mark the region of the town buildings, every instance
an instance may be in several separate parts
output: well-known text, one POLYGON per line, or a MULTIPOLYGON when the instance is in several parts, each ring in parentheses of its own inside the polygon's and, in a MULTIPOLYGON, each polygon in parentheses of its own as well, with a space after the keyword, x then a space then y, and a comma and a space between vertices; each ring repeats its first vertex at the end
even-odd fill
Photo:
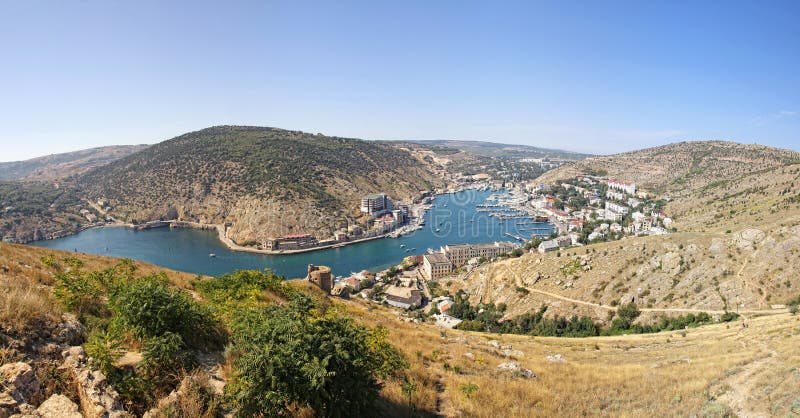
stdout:
POLYGON ((270 250, 295 250, 317 246, 319 244, 317 240, 313 235, 307 234, 296 234, 292 235, 288 235, 281 238, 277 238, 267 239, 264 243, 264 248, 270 250))
POLYGON ((423 274, 429 280, 441 278, 451 273, 453 269, 453 265, 445 255, 441 253, 434 253, 432 254, 427 254, 423 256, 423 274))
POLYGON ((385 194, 379 193, 377 194, 371 194, 362 198, 360 208, 361 212, 369 214, 371 217, 381 213, 392 209, 392 200, 385 194))
POLYGON ((609 180, 607 184, 609 189, 614 189, 622 191, 627 193, 631 195, 636 195, 636 184, 631 182, 627 182, 614 180, 609 180))
POLYGON ((403 309, 409 309, 421 306, 423 298, 422 297, 422 292, 418 289, 409 287, 389 286, 385 291, 385 300, 387 304, 403 309))
POLYGON ((490 259, 502 254, 512 251, 515 246, 509 242, 495 242, 493 243, 454 245, 448 245, 442 248, 442 252, 455 268, 461 267, 469 260, 473 258, 485 258, 490 259))

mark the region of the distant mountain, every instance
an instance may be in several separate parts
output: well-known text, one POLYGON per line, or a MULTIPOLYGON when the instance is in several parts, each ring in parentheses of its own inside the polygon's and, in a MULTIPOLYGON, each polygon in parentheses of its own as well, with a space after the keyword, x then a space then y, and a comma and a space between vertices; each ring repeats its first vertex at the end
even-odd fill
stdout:
POLYGON ((577 160, 589 157, 592 155, 560 150, 542 148, 525 145, 508 144, 480 141, 454 140, 416 140, 408 142, 413 142, 431 146, 446 147, 478 155, 491 157, 516 159, 527 158, 541 159, 546 158, 552 159, 577 160))
POLYGON ((429 190, 440 182, 423 161, 390 143, 327 136, 265 127, 219 126, 190 133, 168 140, 105 166, 97 168, 74 178, 88 198, 107 200, 116 218, 135 222, 175 218, 206 223, 229 223, 231 237, 241 244, 294 233, 311 233, 326 239, 337 229, 362 219, 358 208, 362 195, 383 191, 393 198, 409 201, 422 190, 429 190))
POLYGON ((123 145, 121 146, 110 146, 95 148, 60 154, 54 154, 22 161, 10 162, 0 162, 0 181, 27 180, 49 180, 62 178, 81 173, 93 168, 104 165, 145 149, 149 145, 123 145))
POLYGON ((539 180, 546 183, 580 174, 594 173, 622 180, 635 182, 639 185, 657 192, 684 194, 717 181, 730 181, 751 173, 767 170, 800 160, 800 153, 794 151, 758 145, 719 141, 688 141, 607 156, 601 156, 589 158, 557 168, 544 174, 539 180))

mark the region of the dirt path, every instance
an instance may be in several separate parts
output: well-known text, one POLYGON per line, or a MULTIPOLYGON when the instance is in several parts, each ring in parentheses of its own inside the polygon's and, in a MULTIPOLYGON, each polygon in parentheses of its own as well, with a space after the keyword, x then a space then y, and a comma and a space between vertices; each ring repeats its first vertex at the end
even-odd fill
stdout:
POLYGON ((754 345, 758 347, 761 354, 755 357, 742 366, 739 371, 719 383, 718 388, 725 391, 717 400, 729 406, 736 416, 747 417, 768 417, 766 413, 756 410, 757 405, 752 402, 753 392, 756 388, 757 375, 764 370, 770 369, 770 364, 774 362, 778 352, 771 349, 761 336, 752 336, 749 328, 744 328, 739 334, 743 345, 754 345))
MULTIPOLYGON (((525 286, 522 280, 517 273, 510 269, 507 265, 502 264, 515 279, 516 286, 525 288, 530 292, 550 297, 556 299, 580 305, 609 310, 616 310, 616 307, 605 305, 595 303, 571 298, 554 293, 541 290, 525 286)), ((704 312, 710 314, 723 314, 727 312, 723 310, 708 310, 688 308, 638 308, 642 312, 669 313, 699 313, 704 312)), ((788 312, 786 309, 771 309, 769 310, 749 310, 737 311, 741 314, 775 314, 788 312)))

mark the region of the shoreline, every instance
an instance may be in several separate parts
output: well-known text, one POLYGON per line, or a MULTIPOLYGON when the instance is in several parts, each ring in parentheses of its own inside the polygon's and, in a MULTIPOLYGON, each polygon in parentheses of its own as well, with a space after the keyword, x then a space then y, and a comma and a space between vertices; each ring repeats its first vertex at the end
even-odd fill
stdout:
MULTIPOLYGON (((76 232, 57 237, 31 241, 22 244, 28 244, 33 242, 64 238, 69 236, 76 235, 86 230, 113 227, 122 227, 129 228, 135 231, 167 227, 172 228, 178 228, 208 230, 216 229, 219 240, 228 250, 275 256, 299 254, 335 248, 341 248, 352 244, 356 244, 384 238, 394 238, 391 234, 397 230, 389 231, 379 235, 348 241, 337 242, 333 244, 288 250, 267 250, 243 246, 235 243, 232 239, 226 236, 224 224, 207 224, 190 221, 172 220, 159 220, 136 224, 124 222, 114 219, 115 222, 81 228, 76 232)), ((433 198, 443 195, 456 193, 465 189, 456 190, 446 190, 434 191, 433 198)), ((420 214, 420 220, 428 212, 425 208, 420 214)), ((95 206, 90 201, 90 205, 95 206)))

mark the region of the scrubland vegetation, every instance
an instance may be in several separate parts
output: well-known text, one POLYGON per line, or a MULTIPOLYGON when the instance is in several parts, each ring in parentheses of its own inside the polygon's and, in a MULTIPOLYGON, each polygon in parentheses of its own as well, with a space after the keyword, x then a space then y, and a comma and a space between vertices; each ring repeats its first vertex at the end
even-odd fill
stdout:
MULTIPOLYGON (((22 335, 13 327, 57 320, 64 311, 79 312, 90 335, 82 343, 91 354, 94 367, 105 367, 132 412, 156 407, 155 416, 210 416, 233 411, 249 417, 253 411, 282 412, 300 416, 351 415, 353 410, 376 416, 495 416, 498 410, 509 416, 598 415, 696 415, 752 414, 784 415, 793 410, 800 376, 791 370, 800 358, 800 322, 789 314, 747 319, 748 328, 726 323, 653 334, 574 338, 558 338, 450 330, 398 321, 396 312, 359 301, 334 302, 301 282, 285 282, 266 272, 241 272, 212 279, 161 270, 148 265, 18 246, 2 245, 0 278, 15 292, 29 288, 36 302, 23 318, 3 316, 3 338, 22 335), (163 408, 156 398, 178 386, 181 390, 176 401, 163 408), (535 379, 499 366, 510 362, 535 373, 535 379), (94 299, 75 298, 71 290, 83 287, 97 293, 94 299), (201 332, 193 324, 179 325, 172 318, 194 318, 205 325, 201 332), (205 361, 214 353, 218 353, 216 378, 205 361), (359 387, 356 400, 348 387, 359 387), (222 377, 225 389, 215 388, 222 377), (139 304, 155 307, 146 312, 139 304)), ((71 394, 69 380, 43 365, 37 367, 50 392, 71 394)), ((26 353, 11 349, 7 358, 26 360, 26 353)))

